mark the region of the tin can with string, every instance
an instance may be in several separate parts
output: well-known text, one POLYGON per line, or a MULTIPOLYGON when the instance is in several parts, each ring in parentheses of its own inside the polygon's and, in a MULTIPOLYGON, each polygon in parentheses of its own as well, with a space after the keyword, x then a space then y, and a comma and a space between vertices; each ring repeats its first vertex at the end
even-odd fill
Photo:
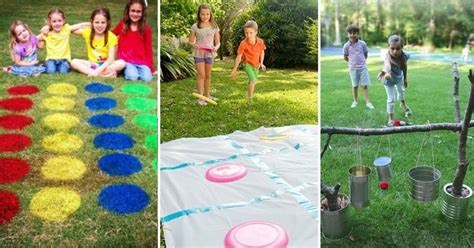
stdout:
POLYGON ((370 188, 370 177, 371 171, 369 167, 363 166, 355 166, 350 168, 349 172, 350 184, 350 197, 352 206, 356 208, 363 208, 369 206, 370 202, 370 196, 369 198, 370 188))
POLYGON ((385 180, 387 181, 392 177, 392 173, 391 164, 392 161, 390 157, 382 156, 384 157, 379 157, 374 160, 373 165, 375 166, 379 181, 385 180))

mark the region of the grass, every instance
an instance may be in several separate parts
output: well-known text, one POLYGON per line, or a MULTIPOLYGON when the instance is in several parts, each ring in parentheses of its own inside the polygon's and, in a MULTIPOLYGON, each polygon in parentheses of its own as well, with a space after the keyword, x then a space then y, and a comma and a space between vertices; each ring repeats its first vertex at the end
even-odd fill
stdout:
POLYGON ((272 127, 299 124, 317 124, 318 91, 317 78, 317 73, 313 71, 274 69, 270 68, 260 73, 254 100, 249 104, 246 95, 248 86, 245 73, 240 70, 236 81, 231 81, 229 76, 232 68, 232 62, 227 60, 223 62, 218 60, 214 65, 211 86, 211 95, 220 99, 217 106, 211 105, 201 106, 196 103, 197 99, 190 94, 195 91, 196 77, 192 78, 161 84, 161 132, 160 137, 163 142, 185 137, 206 137, 231 133, 237 130, 247 131, 255 129, 261 126, 272 127))
MULTIPOLYGON (((470 203, 468 219, 461 223, 455 223, 445 220, 441 213, 441 196, 433 203, 422 204, 412 201, 409 195, 410 186, 407 173, 411 168, 420 165, 433 166, 431 144, 420 145, 424 138, 433 143, 434 165, 442 174, 440 185, 452 182, 456 170, 458 134, 446 131, 436 131, 429 134, 422 133, 400 134, 381 137, 377 136, 361 137, 341 135, 334 135, 331 140, 331 149, 327 151, 321 161, 321 178, 326 184, 333 185, 337 182, 343 183, 340 192, 348 194, 348 171, 350 167, 360 164, 368 166, 372 169, 370 198, 371 202, 367 209, 351 209, 353 241, 346 239, 332 241, 324 238, 320 239, 322 247, 338 247, 342 246, 369 247, 385 246, 414 247, 422 246, 427 247, 466 247, 473 246, 472 236, 474 212, 474 204, 470 203), (393 177, 390 181, 389 189, 385 191, 379 190, 377 177, 373 164, 374 158, 388 154, 391 148, 393 177), (356 153, 360 151, 362 155, 362 161, 358 161, 356 153), (376 151, 381 144, 380 152, 376 151), (390 147, 387 142, 388 136, 390 147)), ((363 103, 363 96, 359 98, 359 106, 354 109, 349 108, 352 102, 351 87, 347 66, 341 56, 322 56, 321 61, 321 127, 329 126, 350 127, 380 127, 386 124, 388 118, 386 111, 386 95, 382 84, 376 80, 376 75, 382 67, 382 62, 377 58, 369 58, 368 65, 372 83, 369 87, 369 96, 377 109, 368 110, 363 103)), ((407 102, 414 114, 409 120, 413 124, 448 122, 454 121, 452 97, 452 73, 450 64, 444 63, 408 61, 408 74, 407 102)), ((466 105, 469 82, 467 78, 469 66, 459 65, 461 80, 461 106, 463 114, 466 105)), ((474 187, 474 168, 470 165, 464 183, 474 187)), ((468 159, 473 160, 473 141, 471 137, 468 141, 468 159)), ((397 119, 407 120, 396 102, 395 115, 397 119)), ((321 145, 325 143, 328 135, 321 135, 321 145)))
MULTIPOLYGON (((33 145, 27 150, 17 153, 0 154, 1 158, 9 156, 25 159, 30 165, 30 173, 20 181, 5 185, 0 185, 0 189, 16 193, 20 199, 20 211, 10 222, 0 227, 0 244, 5 247, 52 246, 116 247, 120 246, 137 247, 157 247, 157 174, 151 167, 151 161, 157 154, 143 146, 144 137, 154 132, 138 128, 130 121, 138 112, 125 110, 125 102, 128 96, 119 89, 128 82, 123 77, 115 79, 91 79, 75 72, 64 75, 43 75, 33 78, 21 78, 0 72, 0 99, 7 98, 7 88, 14 85, 31 84, 39 87, 41 92, 31 97, 35 106, 24 114, 34 117, 35 123, 22 131, 17 132, 28 134, 33 140, 33 145), (59 82, 74 84, 78 89, 78 95, 66 97, 76 101, 76 108, 67 112, 81 118, 81 123, 67 132, 79 135, 84 142, 84 148, 70 155, 81 159, 87 165, 87 171, 81 180, 64 182, 48 181, 41 177, 41 168, 44 161, 55 154, 44 149, 41 144, 42 138, 56 132, 41 124, 41 120, 47 115, 59 112, 47 110, 41 106, 41 100, 51 96, 46 90, 48 85, 59 82), (84 101, 93 96, 82 89, 92 81, 98 81, 115 86, 114 92, 102 95, 117 99, 118 107, 110 112, 120 115, 126 119, 126 123, 113 131, 128 133, 135 141, 135 146, 125 152, 137 156, 143 164, 143 170, 130 177, 108 177, 97 168, 97 160, 108 152, 95 148, 92 142, 94 137, 102 131, 86 124, 87 118, 94 114, 84 107, 84 101), (64 222, 47 222, 33 215, 28 208, 33 195, 46 186, 64 186, 72 188, 81 195, 81 207, 64 222), (98 205, 97 198, 100 190, 108 184, 125 182, 138 185, 144 189, 150 197, 150 202, 143 212, 124 216, 112 214, 98 205)), ((87 1, 72 0, 65 3, 61 1, 40 1, 26 0, 21 2, 21 6, 15 1, 0 0, 1 5, 0 14, 0 27, 4 32, 0 32, 0 65, 11 65, 8 49, 8 29, 11 22, 17 19, 26 21, 36 34, 40 28, 49 9, 55 5, 64 9, 68 23, 87 21, 93 8, 106 5, 112 12, 112 26, 118 22, 124 7, 124 1, 87 1)), ((72 58, 87 58, 86 49, 82 37, 71 36, 72 58)), ((157 2, 149 0, 148 17, 156 36, 157 2)), ((155 84, 148 84, 153 90, 153 94, 146 97, 152 98, 156 95, 155 84)), ((46 55, 43 50, 39 54, 42 61, 46 55)), ((8 114, 6 110, 0 110, 0 115, 8 114)), ((0 133, 10 133, 11 131, 0 130, 0 133)))

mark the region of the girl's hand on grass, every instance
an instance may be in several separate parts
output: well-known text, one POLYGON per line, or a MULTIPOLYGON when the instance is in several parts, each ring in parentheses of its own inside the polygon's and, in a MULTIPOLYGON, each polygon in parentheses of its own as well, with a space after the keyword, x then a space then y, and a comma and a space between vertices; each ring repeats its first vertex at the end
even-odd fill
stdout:
POLYGON ((236 80, 237 72, 236 70, 232 70, 230 77, 231 77, 231 80, 236 80))

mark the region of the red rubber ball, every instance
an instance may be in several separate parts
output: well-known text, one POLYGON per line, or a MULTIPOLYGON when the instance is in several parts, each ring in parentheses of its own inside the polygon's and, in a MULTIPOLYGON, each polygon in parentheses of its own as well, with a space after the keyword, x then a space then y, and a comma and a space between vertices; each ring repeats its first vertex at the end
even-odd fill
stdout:
POLYGON ((382 180, 379 185, 379 187, 383 190, 384 190, 388 189, 388 185, 389 186, 387 181, 383 180, 382 180))

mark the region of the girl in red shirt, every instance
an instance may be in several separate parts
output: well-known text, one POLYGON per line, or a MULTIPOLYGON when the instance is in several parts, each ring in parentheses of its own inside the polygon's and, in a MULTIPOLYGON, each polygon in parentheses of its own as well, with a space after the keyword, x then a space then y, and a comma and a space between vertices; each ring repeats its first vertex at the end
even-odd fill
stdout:
POLYGON ((151 26, 146 23, 146 8, 147 6, 144 0, 130 0, 124 10, 123 17, 112 32, 118 36, 118 51, 117 55, 118 59, 122 59, 127 63, 124 72, 126 80, 134 80, 152 81, 155 70, 153 59, 152 38, 151 26))

